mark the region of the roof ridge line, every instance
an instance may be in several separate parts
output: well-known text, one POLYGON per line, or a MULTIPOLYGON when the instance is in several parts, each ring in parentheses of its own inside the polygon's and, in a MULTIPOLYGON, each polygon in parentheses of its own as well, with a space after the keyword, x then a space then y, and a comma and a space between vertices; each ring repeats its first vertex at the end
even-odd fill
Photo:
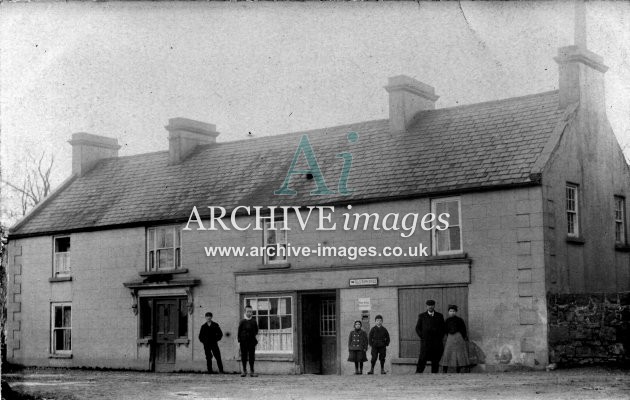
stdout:
POLYGON ((377 119, 364 121, 360 121, 346 124, 329 126, 301 131, 286 132, 278 134, 247 138, 245 139, 237 139, 229 141, 222 142, 218 142, 214 144, 203 145, 203 146, 218 145, 226 144, 235 143, 246 141, 251 141, 258 140, 266 138, 275 138, 300 134, 306 134, 318 131, 327 131, 333 129, 338 129, 346 127, 350 127, 356 125, 369 123, 382 122, 388 121, 388 118, 377 119))
POLYGON ((522 100, 529 98, 542 97, 554 93, 558 93, 558 90, 552 90, 550 91, 543 92, 520 96, 488 101, 476 103, 466 104, 449 107, 435 109, 422 111, 417 114, 420 114, 426 112, 458 110, 464 108, 471 108, 475 107, 491 105, 492 104, 510 102, 522 100))

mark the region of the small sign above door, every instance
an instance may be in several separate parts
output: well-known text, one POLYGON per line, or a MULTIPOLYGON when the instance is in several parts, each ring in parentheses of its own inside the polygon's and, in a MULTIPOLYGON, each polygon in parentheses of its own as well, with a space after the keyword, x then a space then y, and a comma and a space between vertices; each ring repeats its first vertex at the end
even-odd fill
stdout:
POLYGON ((362 278, 358 279, 350 279, 349 282, 349 286, 352 287, 373 286, 378 286, 378 278, 362 278))
POLYGON ((371 299, 369 298, 358 298, 358 307, 360 311, 370 311, 371 309, 371 299))

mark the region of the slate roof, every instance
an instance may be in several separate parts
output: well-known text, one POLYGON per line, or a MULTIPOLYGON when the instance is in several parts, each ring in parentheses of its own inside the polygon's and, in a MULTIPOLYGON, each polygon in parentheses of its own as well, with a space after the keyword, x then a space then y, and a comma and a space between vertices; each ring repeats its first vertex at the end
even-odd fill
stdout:
POLYGON ((168 151, 105 159, 85 175, 75 179, 45 204, 16 226, 11 236, 47 234, 60 231, 97 229, 108 226, 150 223, 162 221, 187 220, 195 204, 204 215, 208 206, 222 206, 229 209, 239 205, 320 205, 334 203, 349 204, 507 185, 535 184, 530 175, 534 164, 563 114, 558 107, 558 92, 554 91, 529 96, 463 106, 420 112, 407 133, 391 133, 386 119, 296 133, 200 146, 179 165, 168 166, 168 151), (302 134, 307 134, 329 188, 335 191, 343 163, 337 153, 352 152, 353 160, 347 186, 353 191, 351 195, 312 196, 309 192, 315 188, 314 180, 293 176, 290 187, 299 193, 295 196, 277 196, 273 192, 281 187, 302 134), (350 130, 359 133, 359 141, 348 143, 347 134, 350 130))

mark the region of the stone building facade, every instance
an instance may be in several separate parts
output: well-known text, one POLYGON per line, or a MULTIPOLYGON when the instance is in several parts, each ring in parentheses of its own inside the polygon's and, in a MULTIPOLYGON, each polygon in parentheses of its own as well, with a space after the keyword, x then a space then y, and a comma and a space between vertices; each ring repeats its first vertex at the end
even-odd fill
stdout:
MULTIPOLYGON (((566 295, 605 292, 606 307, 624 306, 630 284, 625 200, 630 192, 630 171, 605 117, 602 61, 586 50, 574 47, 559 49, 560 91, 437 110, 434 88, 405 76, 390 78, 387 88, 390 102, 389 119, 238 142, 217 143, 215 125, 179 118, 169 120, 169 151, 117 158, 117 140, 83 133, 73 135, 73 169, 71 178, 11 231, 9 245, 8 360, 23 365, 126 368, 149 370, 204 370, 206 361, 197 334, 208 310, 226 333, 220 344, 227 370, 240 368, 236 331, 245 304, 253 305, 261 330, 257 352, 259 372, 346 374, 354 371, 347 359, 347 336, 357 318, 369 326, 379 313, 392 338, 386 368, 396 373, 414 372, 420 345, 413 326, 427 299, 433 299, 444 314, 448 304, 458 304, 472 340, 482 352, 481 370, 502 370, 517 367, 543 368, 551 361, 575 361, 586 350, 564 355, 579 337, 567 338, 571 300, 566 295), (376 248, 372 255, 335 254, 274 256, 208 255, 208 247, 265 247, 376 248), (383 229, 383 218, 390 213, 423 215, 448 211, 449 228, 408 231, 383 229), (249 229, 200 230, 193 210, 195 206, 202 224, 208 224, 212 206, 220 206, 235 216, 225 222, 249 229), (269 230, 269 206, 300 206, 276 221, 291 230, 269 230), (322 230, 319 217, 303 220, 310 206, 334 207, 324 225, 337 224, 337 229, 322 230), (344 213, 379 216, 382 226, 375 228, 365 215, 355 229, 340 229, 347 224, 344 213), (401 248, 399 256, 385 256, 385 248, 401 248), (262 206, 260 219, 244 211, 262 206), (292 195, 275 194, 288 182, 292 195)), ((603 314, 585 337, 606 336, 600 346, 620 356, 628 347, 606 324, 627 319, 627 312, 615 312, 613 320, 603 314)))

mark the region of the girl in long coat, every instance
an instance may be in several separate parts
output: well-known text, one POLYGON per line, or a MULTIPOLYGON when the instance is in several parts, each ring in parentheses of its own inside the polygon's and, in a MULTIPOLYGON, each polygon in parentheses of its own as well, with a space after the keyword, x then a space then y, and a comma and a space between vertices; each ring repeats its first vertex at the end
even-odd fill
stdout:
POLYGON ((439 364, 443 367, 443 372, 446 373, 449 367, 455 367, 458 374, 462 367, 466 367, 470 365, 468 354, 467 342, 468 340, 466 327, 463 319, 456 315, 458 309, 456 305, 449 305, 448 311, 449 315, 445 322, 447 337, 443 354, 439 364))
POLYGON ((355 374, 363 374, 363 363, 368 360, 366 354, 368 346, 368 336, 362 329, 362 322, 358 320, 354 322, 354 330, 350 332, 348 344, 349 352, 348 361, 355 363, 355 374))

